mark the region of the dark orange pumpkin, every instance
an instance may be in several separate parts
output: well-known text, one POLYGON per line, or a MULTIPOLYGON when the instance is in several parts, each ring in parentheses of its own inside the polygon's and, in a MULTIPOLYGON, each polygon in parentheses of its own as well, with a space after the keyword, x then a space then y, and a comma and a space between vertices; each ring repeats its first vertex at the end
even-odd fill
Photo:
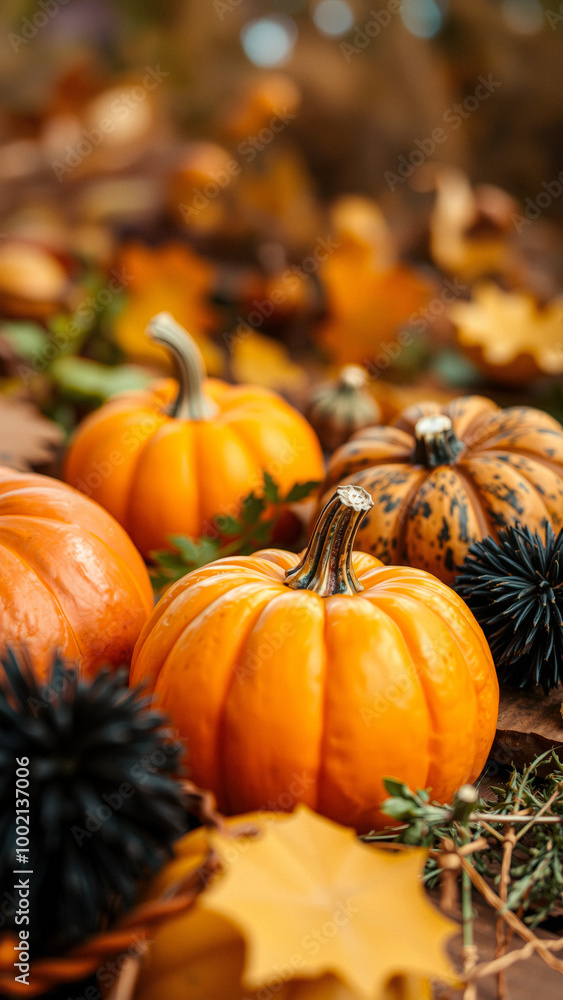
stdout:
POLYGON ((358 532, 357 547, 391 564, 406 564, 427 570, 450 584, 471 543, 519 522, 539 531, 549 520, 557 531, 563 524, 563 427, 546 413, 525 406, 503 410, 485 397, 471 396, 455 400, 442 407, 435 403, 423 403, 405 410, 389 427, 373 427, 358 433, 333 455, 322 492, 325 502, 338 483, 350 482, 369 491, 375 503, 358 532))
POLYGON ((85 673, 92 674, 103 664, 118 666, 129 664, 135 642, 153 605, 152 589, 145 565, 127 535, 112 517, 98 505, 68 486, 52 478, 0 467, 0 647, 8 645, 26 649, 41 675, 45 677, 56 649, 66 658, 78 661, 85 673))

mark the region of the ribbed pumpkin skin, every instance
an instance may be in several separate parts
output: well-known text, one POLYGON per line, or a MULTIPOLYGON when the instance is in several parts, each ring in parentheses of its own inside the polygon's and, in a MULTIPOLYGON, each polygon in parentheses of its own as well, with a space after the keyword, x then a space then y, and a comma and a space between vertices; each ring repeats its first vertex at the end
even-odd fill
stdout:
POLYGON ((290 809, 300 801, 332 819, 365 832, 388 821, 377 809, 385 795, 382 779, 391 775, 416 788, 432 787, 434 797, 446 802, 460 784, 475 779, 483 767, 494 735, 498 708, 498 684, 492 659, 480 627, 458 595, 426 573, 408 568, 385 567, 371 555, 353 553, 353 566, 364 589, 359 595, 319 596, 310 590, 292 590, 283 583, 285 571, 299 563, 297 554, 267 549, 253 556, 222 559, 186 576, 167 591, 143 629, 135 650, 130 682, 146 682, 160 705, 168 711, 186 744, 191 779, 216 793, 219 809, 232 814, 257 809, 290 809))
POLYGON ((64 479, 96 500, 120 522, 145 557, 151 550, 168 547, 168 535, 179 534, 198 536, 211 525, 216 514, 235 514, 243 497, 262 484, 264 469, 279 483, 283 494, 297 482, 324 478, 321 448, 313 431, 302 416, 276 394, 256 386, 231 386, 216 379, 207 379, 204 392, 219 408, 218 415, 207 420, 183 420, 168 416, 164 410, 176 397, 177 385, 173 380, 161 380, 149 391, 135 392, 110 401, 88 417, 76 431, 65 458, 64 479))
POLYGON ((100 507, 66 485, 49 477, 0 468, 0 644, 26 648, 39 674, 45 676, 56 650, 69 659, 78 660, 85 674, 91 675, 103 664, 119 666, 129 664, 135 642, 153 606, 152 588, 144 563, 122 528, 100 507))
POLYGON ((358 433, 332 456, 321 493, 326 500, 338 483, 352 483, 367 490, 375 503, 359 529, 356 546, 388 563, 410 565, 426 570, 451 585, 471 543, 519 522, 540 531, 550 519, 556 532, 563 524, 563 427, 548 414, 526 406, 502 410, 485 397, 473 396, 458 399, 442 407, 427 402, 408 409, 388 427, 373 427, 358 433), (415 424, 420 417, 440 413, 451 417, 454 433, 466 446, 454 463, 429 469, 413 462, 415 424))

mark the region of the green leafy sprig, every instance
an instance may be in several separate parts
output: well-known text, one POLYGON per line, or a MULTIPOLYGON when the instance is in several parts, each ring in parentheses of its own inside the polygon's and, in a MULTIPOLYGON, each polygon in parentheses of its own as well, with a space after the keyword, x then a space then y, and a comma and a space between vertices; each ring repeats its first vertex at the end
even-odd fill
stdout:
POLYGON ((219 515, 214 520, 213 528, 198 538, 192 538, 182 535, 169 536, 174 550, 160 550, 150 553, 155 565, 150 571, 154 588, 159 592, 189 572, 217 559, 232 555, 248 555, 271 544, 274 532, 288 504, 295 503, 308 497, 319 484, 316 480, 295 484, 284 497, 280 495, 278 484, 268 473, 263 472, 263 487, 247 494, 242 501, 239 516, 219 515))
POLYGON ((498 886, 503 853, 503 839, 509 817, 515 833, 516 841, 511 858, 507 907, 520 916, 533 928, 561 907, 563 896, 563 764, 554 751, 548 750, 522 771, 513 766, 505 786, 492 787, 497 801, 479 799, 465 824, 457 822, 454 805, 431 802, 428 791, 418 790, 414 792, 405 785, 389 778, 384 781, 390 796, 382 805, 382 811, 402 825, 377 834, 370 834, 365 839, 370 841, 389 840, 399 843, 427 847, 433 852, 429 858, 424 878, 431 887, 439 881, 441 871, 436 855, 447 838, 459 849, 467 842, 467 829, 474 839, 482 838, 488 845, 470 855, 476 870, 494 886, 498 886), (540 777, 537 772, 540 765, 552 767, 547 777, 540 777))

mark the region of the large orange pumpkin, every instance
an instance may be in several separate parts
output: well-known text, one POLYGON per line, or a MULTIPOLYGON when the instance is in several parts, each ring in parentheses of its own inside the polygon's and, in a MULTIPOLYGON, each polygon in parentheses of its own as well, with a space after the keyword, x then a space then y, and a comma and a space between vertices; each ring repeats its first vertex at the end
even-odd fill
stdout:
POLYGON ((471 543, 519 522, 539 531, 550 520, 556 530, 563 526, 563 427, 548 414, 529 407, 515 407, 504 410, 485 397, 469 396, 445 404, 423 403, 405 410, 389 427, 373 427, 359 432, 332 456, 323 490, 325 500, 339 482, 350 482, 369 491, 375 503, 361 527, 356 541, 359 549, 372 553, 386 563, 406 564, 427 570, 450 585, 471 543))
POLYGON ((152 589, 144 563, 123 529, 99 506, 66 485, 51 478, 0 467, 0 645, 25 648, 41 676, 46 676, 56 650, 73 661, 77 660, 86 674, 93 674, 102 664, 127 665, 130 661, 133 647, 153 605, 152 589))
POLYGON ((198 348, 187 333, 165 312, 152 319, 146 332, 154 341, 172 350, 177 362, 179 385, 172 380, 162 380, 151 389, 113 399, 86 419, 76 431, 66 456, 64 479, 102 504, 126 529, 145 557, 152 550, 169 546, 169 535, 180 534, 195 536, 212 527, 215 516, 236 513, 249 490, 261 486, 265 469, 286 493, 297 482, 322 479, 324 473, 321 450, 317 438, 305 419, 279 396, 261 387, 244 385, 233 386, 212 378, 203 383, 203 367, 198 348))
POLYGON ((325 506, 304 556, 271 548, 246 557, 224 558, 184 577, 166 592, 141 633, 132 662, 131 683, 145 682, 175 723, 187 747, 191 776, 199 785, 212 789, 223 812, 289 808, 301 801, 326 816, 365 832, 388 821, 377 809, 385 796, 383 777, 393 776, 416 788, 432 787, 434 797, 447 801, 459 785, 476 778, 484 764, 496 729, 498 686, 493 662, 481 629, 462 600, 445 585, 421 570, 383 566, 376 557, 351 551, 358 525, 372 503, 365 490, 342 486, 325 506))

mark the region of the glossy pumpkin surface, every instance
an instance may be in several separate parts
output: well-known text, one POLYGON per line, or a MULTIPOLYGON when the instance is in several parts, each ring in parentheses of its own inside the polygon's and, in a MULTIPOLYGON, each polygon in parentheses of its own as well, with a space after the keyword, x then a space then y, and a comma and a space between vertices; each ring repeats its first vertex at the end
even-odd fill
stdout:
POLYGON ((408 564, 429 571, 451 585, 471 543, 519 522, 540 531, 549 520, 557 531, 563 524, 563 427, 547 413, 529 407, 515 407, 503 410, 484 397, 470 395, 443 405, 425 402, 407 409, 388 427, 373 427, 360 432, 332 456, 322 492, 326 500, 339 482, 349 482, 369 490, 374 502, 357 535, 357 547, 382 559, 385 563, 408 564), (438 429, 443 417, 451 426, 449 430, 438 429))
POLYGON ((264 469, 277 481, 283 495, 297 482, 323 478, 324 471, 320 446, 312 428, 296 410, 271 391, 255 386, 233 386, 216 379, 199 380, 201 372, 194 375, 194 346, 187 334, 175 325, 181 351, 192 352, 190 375, 180 367, 180 394, 175 380, 161 380, 151 389, 114 399, 88 417, 77 429, 65 459, 64 479, 99 502, 124 526, 145 557, 152 550, 167 547, 169 535, 180 534, 195 536, 212 527, 215 515, 236 513, 244 496, 262 484, 264 469))
POLYGON ((142 559, 123 529, 99 506, 66 485, 49 477, 0 468, 0 644, 26 648, 39 673, 45 676, 56 650, 69 659, 78 660, 85 674, 92 674, 103 664, 119 666, 129 664, 135 642, 153 606, 152 587, 142 559))
POLYGON ((387 567, 371 555, 350 552, 353 536, 367 506, 357 507, 353 528, 345 524, 351 509, 335 495, 321 516, 305 557, 278 550, 265 550, 252 556, 225 558, 191 573, 171 587, 158 604, 139 638, 132 663, 131 683, 145 682, 172 719, 186 744, 193 781, 214 791, 221 809, 229 813, 260 809, 289 809, 301 801, 322 814, 364 832, 387 822, 377 808, 385 796, 383 777, 393 776, 415 788, 432 787, 434 797, 446 802, 460 784, 472 780, 481 772, 494 735, 498 705, 498 686, 493 662, 482 632, 466 605, 455 593, 427 573, 415 569, 387 567))

